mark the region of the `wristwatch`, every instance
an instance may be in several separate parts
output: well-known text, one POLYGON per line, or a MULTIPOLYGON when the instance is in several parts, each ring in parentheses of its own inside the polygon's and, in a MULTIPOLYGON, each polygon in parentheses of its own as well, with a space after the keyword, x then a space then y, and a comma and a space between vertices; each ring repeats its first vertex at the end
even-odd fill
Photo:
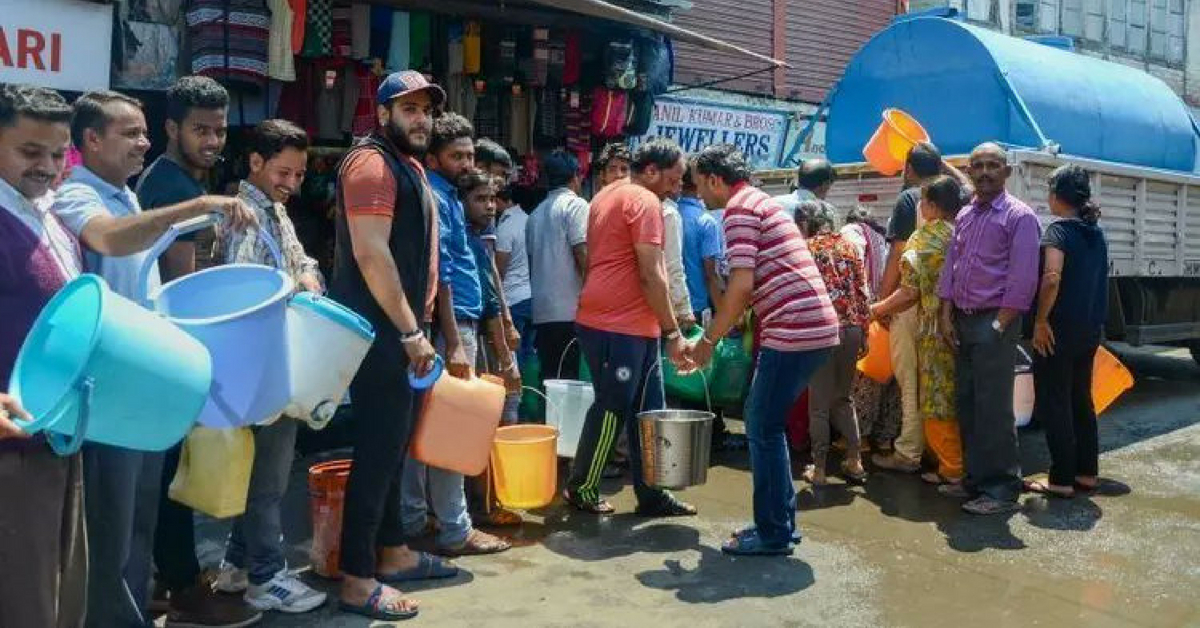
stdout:
POLYGON ((998 333, 1003 333, 1004 330, 998 318, 993 320, 991 325, 992 329, 998 333))

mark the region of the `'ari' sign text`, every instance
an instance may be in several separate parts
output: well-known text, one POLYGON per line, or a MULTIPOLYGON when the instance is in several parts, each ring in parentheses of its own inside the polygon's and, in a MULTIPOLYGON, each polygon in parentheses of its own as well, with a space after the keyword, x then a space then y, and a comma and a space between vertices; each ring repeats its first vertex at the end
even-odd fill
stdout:
POLYGON ((0 83, 22 83, 67 90, 82 91, 109 87, 112 7, 78 0, 41 0, 35 3, 24 0, 0 0, 0 83))

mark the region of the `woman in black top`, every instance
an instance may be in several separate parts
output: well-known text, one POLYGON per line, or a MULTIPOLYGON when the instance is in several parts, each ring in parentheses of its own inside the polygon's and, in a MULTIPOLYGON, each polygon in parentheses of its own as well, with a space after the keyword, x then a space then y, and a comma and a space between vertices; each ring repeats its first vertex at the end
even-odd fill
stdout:
POLYGON ((1108 261, 1105 236, 1098 224, 1099 210, 1092 200, 1088 173, 1078 166, 1068 165, 1056 169, 1049 177, 1049 207, 1057 219, 1047 227, 1042 238, 1042 274, 1034 329, 1036 412, 1044 426, 1051 457, 1049 483, 1030 482, 1029 488, 1052 496, 1071 497, 1077 492, 1094 489, 1098 480, 1098 431, 1091 393, 1093 361, 1100 342, 1107 309, 1108 261))

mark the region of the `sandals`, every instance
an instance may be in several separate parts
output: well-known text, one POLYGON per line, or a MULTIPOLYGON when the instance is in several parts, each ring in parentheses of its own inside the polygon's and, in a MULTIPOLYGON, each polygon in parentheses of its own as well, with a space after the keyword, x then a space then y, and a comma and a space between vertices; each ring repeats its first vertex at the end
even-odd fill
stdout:
POLYGON ((827 480, 816 481, 816 466, 811 464, 806 466, 801 476, 804 481, 815 487, 822 487, 827 485, 827 480))
POLYGON ((1076 496, 1076 492, 1074 488, 1067 491, 1052 487, 1048 482, 1044 482, 1033 480, 1027 480, 1023 482, 1023 491, 1028 492, 1037 493, 1049 497, 1064 499, 1070 499, 1076 496))
POLYGON ((639 503, 635 510, 635 514, 639 516, 657 518, 694 516, 697 514, 697 509, 692 505, 681 501, 669 493, 663 493, 663 497, 652 504, 645 504, 639 503))
POLYGON ((856 472, 851 471, 849 466, 844 460, 841 465, 842 476, 846 481, 847 483, 855 485, 864 485, 868 478, 868 474, 864 469, 860 471, 856 472))
POLYGON ((962 499, 969 499, 975 496, 961 482, 953 482, 940 485, 937 488, 938 493, 947 497, 962 499))
POLYGON ((419 611, 416 605, 400 596, 399 592, 389 600, 385 600, 385 585, 379 584, 372 592, 364 604, 358 605, 339 600, 339 609, 345 612, 355 614, 379 621, 399 621, 408 620, 416 617, 419 611), (406 610, 401 610, 404 604, 412 605, 406 610))
POLYGON ((721 551, 726 554, 737 556, 788 556, 793 554, 794 548, 789 542, 782 545, 770 545, 764 542, 758 534, 757 530, 742 535, 733 537, 722 544, 721 551))
POLYGON ((512 511, 497 506, 490 512, 472 516, 473 520, 482 525, 496 527, 512 527, 522 525, 524 522, 522 517, 518 514, 512 511))
MULTIPOLYGON (((752 525, 739 530, 736 530, 730 534, 730 538, 740 538, 752 534, 757 534, 757 527, 752 525)), ((791 543, 799 545, 802 541, 802 534, 797 530, 792 533, 790 539, 791 543)))
POLYGON ((592 501, 586 500, 569 489, 563 491, 563 497, 566 502, 578 510, 587 513, 601 515, 612 514, 615 510, 613 506, 603 499, 592 501))
POLYGON ((485 533, 477 529, 472 529, 462 544, 452 547, 438 547, 437 551, 444 555, 453 557, 494 554, 506 551, 512 547, 509 542, 499 537, 485 533))
POLYGON ((972 500, 962 505, 962 510, 970 514, 982 516, 1005 514, 1017 511, 1021 509, 1020 504, 1014 501, 1003 501, 992 498, 985 495, 972 500))
POLYGON ((388 574, 377 574, 376 578, 380 582, 386 584, 393 584, 420 580, 452 578, 459 573, 459 568, 440 558, 424 552, 418 552, 418 560, 417 565, 388 574))

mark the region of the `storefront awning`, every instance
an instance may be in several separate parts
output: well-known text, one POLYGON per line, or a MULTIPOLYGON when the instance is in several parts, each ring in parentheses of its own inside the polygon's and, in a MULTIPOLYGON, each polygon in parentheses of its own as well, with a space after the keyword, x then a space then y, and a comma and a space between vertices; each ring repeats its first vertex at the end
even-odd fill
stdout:
POLYGON ((667 35, 676 41, 686 42, 710 50, 745 55, 759 60, 774 67, 790 67, 785 62, 760 54, 721 40, 690 30, 675 25, 601 0, 527 0, 527 1, 552 8, 641 27, 667 35))

